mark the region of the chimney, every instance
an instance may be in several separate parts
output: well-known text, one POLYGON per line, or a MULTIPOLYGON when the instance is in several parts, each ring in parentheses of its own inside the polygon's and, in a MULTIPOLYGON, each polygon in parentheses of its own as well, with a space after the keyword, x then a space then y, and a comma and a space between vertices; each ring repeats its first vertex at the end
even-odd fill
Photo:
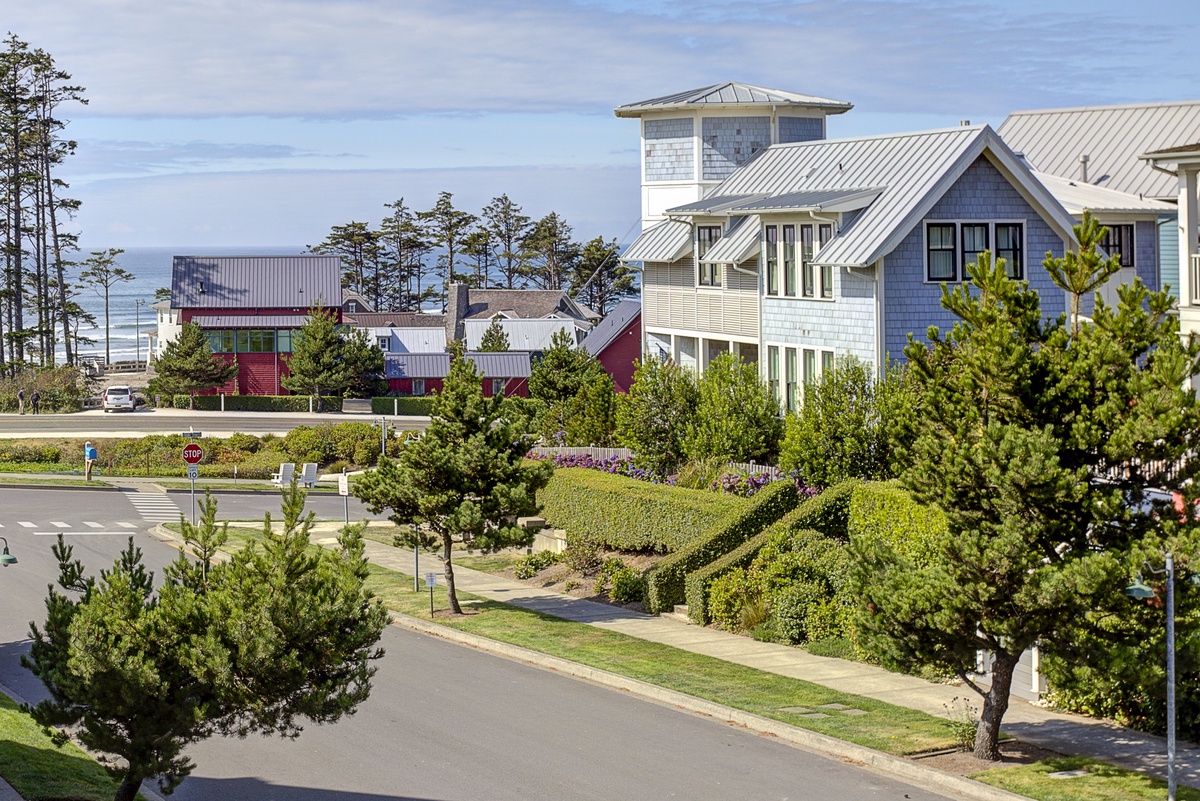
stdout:
POLYGON ((1085 184, 1089 182, 1088 171, 1088 166, 1090 159, 1089 155, 1084 154, 1079 157, 1080 173, 1080 181, 1085 184))
POLYGON ((960 128, 961 127, 968 127, 971 125, 970 120, 964 119, 963 119, 959 121, 960 128))
POLYGON ((469 302, 469 287, 462 283, 454 283, 449 286, 445 325, 447 344, 454 340, 460 340, 465 338, 465 328, 463 321, 468 312, 469 302))

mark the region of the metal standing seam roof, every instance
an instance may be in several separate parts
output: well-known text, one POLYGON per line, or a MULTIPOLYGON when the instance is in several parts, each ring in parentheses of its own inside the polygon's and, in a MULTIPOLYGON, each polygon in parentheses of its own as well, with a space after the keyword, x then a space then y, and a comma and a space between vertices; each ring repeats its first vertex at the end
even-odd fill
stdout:
POLYGON ((582 344, 583 349, 591 356, 596 357, 618 337, 641 312, 641 303, 637 300, 626 299, 619 302, 599 324, 589 332, 582 344))
POLYGON ((753 194, 715 196, 670 208, 665 211, 666 215, 701 214, 708 214, 719 215, 750 201, 760 200, 769 196, 764 193, 757 193, 753 194))
POLYGON ((730 212, 812 212, 852 210, 869 206, 884 190, 880 188, 859 189, 831 190, 813 190, 793 192, 742 202, 732 208, 730 212))
POLYGON ((191 321, 203 328, 209 329, 218 328, 258 329, 279 328, 301 328, 307 320, 307 315, 226 315, 198 315, 193 317, 191 321))
POLYGON ((1080 157, 1087 154, 1089 183, 1130 194, 1161 199, 1174 199, 1177 195, 1177 183, 1174 177, 1156 171, 1138 157, 1147 152, 1200 141, 1200 101, 1178 102, 1020 111, 1010 114, 997 131, 1011 148, 1023 152, 1033 169, 1072 179, 1080 178, 1080 157))
POLYGON ((342 295, 339 257, 323 255, 293 255, 289 256, 175 256, 173 260, 171 296, 173 308, 305 308, 313 306, 340 307, 342 295))
POLYGON ((417 312, 343 312, 343 321, 349 324, 364 327, 382 328, 387 327, 408 328, 445 327, 445 316, 440 314, 429 314, 417 312))
POLYGON ((642 112, 678 109, 692 109, 716 106, 758 105, 763 106, 794 106, 821 109, 829 113, 844 113, 854 106, 849 102, 757 86, 739 82, 725 82, 619 106, 615 111, 617 117, 638 117, 642 112))
MULTIPOLYGON (((385 354, 385 377, 389 379, 404 378, 444 379, 448 374, 450 363, 450 353, 423 353, 385 354)), ((531 371, 531 356, 526 352, 482 353, 467 352, 464 356, 473 362, 483 378, 528 378, 531 371)))
POLYGON ((740 264, 759 252, 761 218, 757 214, 731 219, 730 227, 721 238, 715 243, 701 260, 702 263, 732 264, 740 264))
POLYGON ((398 343, 400 349, 391 351, 398 353, 444 353, 446 345, 445 327, 410 327, 406 328, 380 327, 372 327, 367 329, 372 337, 387 337, 394 343, 398 343))
POLYGON ((1044 173, 1034 172, 1039 181, 1052 193, 1068 212, 1078 217, 1086 210, 1099 213, 1143 214, 1156 216, 1177 213, 1177 207, 1171 204, 1089 184, 1083 184, 1070 179, 1044 173))
POLYGON ((673 262, 689 254, 692 248, 692 225, 688 222, 673 220, 666 220, 648 228, 632 243, 620 257, 622 262, 673 262))
MULTIPOLYGON (((570 335, 572 342, 576 341, 580 321, 570 318, 528 319, 502 319, 500 324, 508 339, 510 349, 517 351, 544 351, 550 347, 553 335, 559 331, 565 331, 570 335)), ((481 345, 484 334, 491 324, 490 320, 467 319, 464 324, 467 349, 478 349, 481 345)))
POLYGON ((1047 219, 1063 239, 1072 240, 1072 218, 989 126, 983 125, 852 139, 816 141, 776 145, 767 148, 713 189, 710 196, 764 193, 774 196, 806 191, 849 190, 875 186, 881 190, 877 198, 860 213, 852 226, 836 235, 813 259, 818 263, 836 265, 870 265, 894 249, 920 219, 978 157, 988 153, 1042 209, 1047 219))

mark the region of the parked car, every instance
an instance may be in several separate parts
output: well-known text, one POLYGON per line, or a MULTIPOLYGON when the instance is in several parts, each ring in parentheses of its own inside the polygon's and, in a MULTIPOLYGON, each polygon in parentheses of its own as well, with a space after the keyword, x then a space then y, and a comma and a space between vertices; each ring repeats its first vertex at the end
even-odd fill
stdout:
POLYGON ((103 398, 103 408, 105 412, 124 409, 133 411, 136 405, 133 393, 129 386, 110 386, 104 391, 103 398))

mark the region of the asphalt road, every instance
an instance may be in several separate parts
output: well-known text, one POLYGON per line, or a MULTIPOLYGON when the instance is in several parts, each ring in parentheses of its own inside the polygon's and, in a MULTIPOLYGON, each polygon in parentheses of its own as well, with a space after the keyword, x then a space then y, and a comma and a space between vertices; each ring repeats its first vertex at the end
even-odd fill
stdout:
MULTIPOLYGON (((194 430, 207 435, 224 436, 239 432, 259 435, 269 433, 283 435, 296 426, 349 421, 376 422, 379 416, 336 413, 319 414, 259 412, 208 412, 168 409, 140 409, 136 411, 106 413, 101 410, 91 410, 74 414, 0 415, 0 438, 53 437, 90 437, 143 436, 149 434, 175 434, 194 430)), ((388 417, 388 426, 403 429, 423 429, 429 420, 422 417, 388 417)))
MULTIPOLYGON (((941 797, 863 769, 787 747, 773 740, 583 682, 393 627, 384 632, 385 650, 372 695, 356 715, 329 726, 311 727, 296 741, 253 737, 244 740, 216 738, 187 749, 197 768, 172 797, 185 801, 330 801, 524 799, 596 801, 612 799, 809 799, 931 801, 941 797)), ((28 648, 28 620, 43 620, 46 589, 58 572, 49 548, 55 539, 19 523, 46 510, 72 525, 75 554, 93 571, 110 565, 131 535, 143 552, 145 564, 159 575, 177 552, 137 528, 106 535, 84 523, 115 524, 125 493, 51 490, 0 490, 0 524, 19 563, 0 572, 0 682, 30 701, 44 697, 44 689, 18 662, 28 648), (23 516, 11 516, 15 504, 23 516)))

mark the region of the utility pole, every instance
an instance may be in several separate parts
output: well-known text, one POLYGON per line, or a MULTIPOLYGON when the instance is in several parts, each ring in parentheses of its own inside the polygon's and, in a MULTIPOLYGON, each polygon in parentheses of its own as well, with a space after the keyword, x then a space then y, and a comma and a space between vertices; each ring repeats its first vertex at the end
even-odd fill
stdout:
POLYGON ((140 369, 140 307, 146 303, 143 299, 137 298, 135 301, 135 370, 140 369))

